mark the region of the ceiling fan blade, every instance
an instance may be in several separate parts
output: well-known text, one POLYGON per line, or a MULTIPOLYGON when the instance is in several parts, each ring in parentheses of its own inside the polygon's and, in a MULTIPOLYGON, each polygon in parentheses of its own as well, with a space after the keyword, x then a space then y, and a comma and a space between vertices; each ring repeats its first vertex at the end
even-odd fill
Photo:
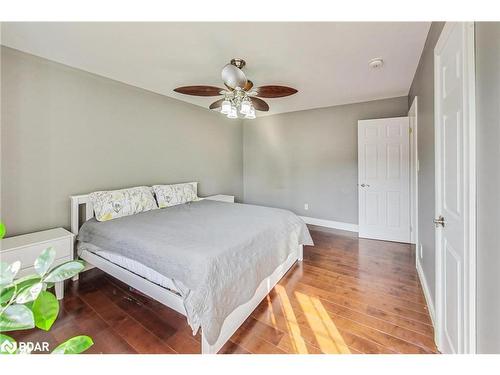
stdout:
POLYGON ((198 86, 189 86, 179 87, 174 89, 175 92, 187 95, 200 96, 217 96, 221 95, 220 92, 225 90, 224 89, 212 86, 196 85, 198 86))
POLYGON ((223 98, 221 99, 220 99, 212 103, 209 107, 209 109, 213 109, 220 108, 222 105, 223 100, 224 102, 224 98, 223 98))
POLYGON ((264 100, 254 97, 249 98, 251 99, 253 106, 256 110, 263 111, 267 111, 269 110, 269 106, 264 100))
POLYGON ((266 86, 261 86, 255 89, 257 92, 256 96, 264 98, 276 98, 289 96, 294 94, 298 92, 296 89, 284 86, 272 85, 268 85, 266 86))
POLYGON ((252 89, 253 85, 253 82, 249 80, 248 80, 246 84, 243 89, 243 90, 248 92, 248 91, 252 89))
POLYGON ((228 86, 233 89, 237 87, 242 88, 247 84, 247 79, 245 75, 242 70, 231 64, 228 64, 223 67, 221 74, 222 79, 226 86, 228 86))

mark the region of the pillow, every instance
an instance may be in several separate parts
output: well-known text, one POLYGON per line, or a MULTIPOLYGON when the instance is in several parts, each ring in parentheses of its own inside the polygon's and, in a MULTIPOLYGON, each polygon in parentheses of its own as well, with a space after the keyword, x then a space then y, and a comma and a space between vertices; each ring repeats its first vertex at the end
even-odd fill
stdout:
POLYGON ((98 221, 105 221, 117 218, 151 210, 158 208, 151 187, 143 186, 111 191, 100 191, 91 193, 90 198, 94 208, 95 216, 98 221))
POLYGON ((197 182, 192 182, 190 183, 185 183, 169 185, 155 185, 152 187, 158 203, 158 207, 163 208, 173 206, 189 202, 198 200, 197 191, 197 182))

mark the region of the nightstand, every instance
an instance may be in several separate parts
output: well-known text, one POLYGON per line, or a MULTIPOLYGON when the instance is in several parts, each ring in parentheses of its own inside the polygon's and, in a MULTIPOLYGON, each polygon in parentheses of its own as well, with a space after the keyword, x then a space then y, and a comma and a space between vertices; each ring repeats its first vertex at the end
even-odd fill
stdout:
MULTIPOLYGON (((73 234, 62 228, 57 228, 49 230, 11 237, 0 240, 0 255, 1 261, 10 264, 16 261, 21 261, 21 269, 17 275, 19 277, 36 273, 33 266, 36 259, 44 249, 51 247, 56 251, 56 258, 52 266, 53 267, 73 259, 73 234)), ((58 282, 55 286, 56 295, 59 300, 63 298, 64 294, 64 282, 58 282)))
POLYGON ((234 203, 235 199, 235 197, 231 195, 227 195, 219 194, 217 195, 209 196, 202 199, 204 199, 218 201, 232 203, 234 203))

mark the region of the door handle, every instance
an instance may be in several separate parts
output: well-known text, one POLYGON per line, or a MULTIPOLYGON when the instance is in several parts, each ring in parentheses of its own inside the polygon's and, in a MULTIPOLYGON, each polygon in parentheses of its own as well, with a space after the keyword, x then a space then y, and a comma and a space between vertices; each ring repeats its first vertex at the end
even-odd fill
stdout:
POLYGON ((433 220, 434 223, 436 228, 440 227, 438 226, 441 225, 443 227, 445 227, 445 221, 444 217, 440 215, 438 218, 433 220))
POLYGON ((368 184, 364 184, 364 183, 359 186, 364 187, 370 187, 370 185, 368 184))

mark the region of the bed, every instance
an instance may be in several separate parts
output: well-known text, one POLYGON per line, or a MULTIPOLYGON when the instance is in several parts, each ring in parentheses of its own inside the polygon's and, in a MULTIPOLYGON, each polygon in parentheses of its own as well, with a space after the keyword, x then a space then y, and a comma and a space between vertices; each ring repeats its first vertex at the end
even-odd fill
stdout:
POLYGON ((137 214, 104 222, 96 221, 89 195, 71 196, 71 228, 77 239, 76 249, 80 258, 152 298, 186 316, 194 333, 201 329, 201 354, 213 354, 218 352, 238 328, 297 260, 302 260, 303 245, 312 245, 312 241, 304 222, 290 211, 251 205, 203 200, 137 214))

